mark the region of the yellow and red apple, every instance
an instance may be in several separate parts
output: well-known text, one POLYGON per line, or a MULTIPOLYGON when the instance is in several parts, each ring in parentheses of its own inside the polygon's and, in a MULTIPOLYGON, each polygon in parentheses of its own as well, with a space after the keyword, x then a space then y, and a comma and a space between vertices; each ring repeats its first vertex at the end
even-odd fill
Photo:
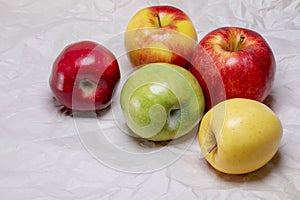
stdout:
POLYGON ((180 9, 170 6, 152 6, 140 10, 134 15, 128 24, 125 34, 125 46, 129 59, 134 66, 139 66, 150 63, 161 62, 165 62, 177 65, 185 68, 189 67, 190 60, 197 43, 197 34, 193 24, 189 17, 180 9))

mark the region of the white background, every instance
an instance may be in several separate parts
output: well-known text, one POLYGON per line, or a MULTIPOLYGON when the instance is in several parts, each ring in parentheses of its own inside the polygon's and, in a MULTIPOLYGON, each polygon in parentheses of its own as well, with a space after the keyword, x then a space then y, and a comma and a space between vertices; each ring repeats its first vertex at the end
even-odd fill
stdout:
POLYGON ((0 198, 5 200, 30 199, 47 200, 62 199, 66 200, 89 199, 222 199, 299 199, 300 195, 300 79, 300 0, 256 0, 242 1, 236 0, 196 1, 188 0, 184 1, 134 0, 77 0, 45 1, 29 0, 18 1, 0 0, 0 176, 0 198), (164 4, 173 5, 185 11, 191 18, 197 30, 199 40, 207 33, 216 28, 229 25, 250 28, 260 33, 268 42, 276 56, 277 68, 275 83, 267 103, 281 119, 284 131, 278 154, 263 168, 250 174, 236 176, 221 174, 210 168, 202 156, 196 140, 190 138, 191 144, 181 157, 169 165, 148 173, 130 173, 118 170, 109 164, 117 160, 127 166, 129 162, 115 154, 106 153, 108 161, 102 162, 87 151, 79 136, 78 124, 93 123, 92 125, 107 127, 104 134, 109 134, 115 122, 110 110, 103 112, 99 118, 75 118, 62 111, 54 100, 48 85, 48 81, 53 61, 61 50, 70 43, 81 40, 92 40, 104 44, 126 63, 126 58, 122 53, 123 43, 122 36, 129 20, 138 10, 150 5, 161 5, 164 4))

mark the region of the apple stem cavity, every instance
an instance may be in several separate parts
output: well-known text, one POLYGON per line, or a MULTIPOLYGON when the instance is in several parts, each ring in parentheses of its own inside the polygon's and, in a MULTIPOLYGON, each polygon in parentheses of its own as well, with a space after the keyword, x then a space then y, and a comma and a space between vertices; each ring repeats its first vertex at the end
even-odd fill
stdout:
POLYGON ((157 18, 158 22, 159 28, 162 28, 161 20, 159 15, 157 14, 159 13, 155 13, 154 16, 157 18))
POLYGON ((87 79, 83 80, 81 80, 79 84, 79 88, 82 90, 84 97, 93 97, 95 94, 97 87, 97 85, 89 80, 87 79))
POLYGON ((171 130, 173 130, 177 128, 179 120, 180 120, 181 112, 182 111, 178 108, 174 108, 173 110, 172 108, 169 114, 169 121, 168 125, 171 130))

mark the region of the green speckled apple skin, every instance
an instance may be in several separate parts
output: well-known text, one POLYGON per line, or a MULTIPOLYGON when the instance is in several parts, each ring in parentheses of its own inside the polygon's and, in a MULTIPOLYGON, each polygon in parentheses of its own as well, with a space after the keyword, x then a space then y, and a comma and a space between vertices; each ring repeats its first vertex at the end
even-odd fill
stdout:
POLYGON ((144 66, 136 70, 125 82, 121 91, 120 102, 123 115, 128 126, 135 134, 143 138, 154 141, 160 141, 171 140, 183 136, 193 129, 199 122, 204 114, 205 102, 202 90, 196 78, 187 70, 181 67, 172 64, 164 63, 153 63, 144 66))

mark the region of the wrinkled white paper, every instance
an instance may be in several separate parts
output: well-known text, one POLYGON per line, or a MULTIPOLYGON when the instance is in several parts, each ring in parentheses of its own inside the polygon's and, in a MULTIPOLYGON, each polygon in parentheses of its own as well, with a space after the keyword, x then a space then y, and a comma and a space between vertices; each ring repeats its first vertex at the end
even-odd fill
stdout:
POLYGON ((0 123, 0 199, 15 200, 37 199, 41 200, 68 199, 182 199, 300 199, 300 123, 300 67, 300 0, 242 1, 238 0, 198 1, 187 0, 183 1, 150 0, 146 1, 132 0, 90 0, 86 1, 76 0, 46 1, 29 0, 17 1, 1 0, 0 5, 0 123), (96 41, 105 45, 115 53, 119 60, 122 73, 127 74, 129 63, 124 53, 123 34, 129 20, 138 10, 147 6, 165 4, 175 6, 186 12, 192 20, 197 30, 199 40, 207 33, 216 28, 229 25, 250 28, 260 33, 268 41, 276 57, 277 67, 275 83, 267 103, 281 119, 284 133, 278 153, 266 166, 255 172, 245 175, 228 175, 217 172, 210 167, 201 154, 194 132, 180 141, 160 145, 128 136, 121 131, 122 121, 119 117, 117 103, 113 101, 112 107, 102 112, 97 116, 93 114, 76 114, 72 117, 54 100, 48 84, 48 80, 54 59, 65 46, 75 41, 86 40, 96 41))

